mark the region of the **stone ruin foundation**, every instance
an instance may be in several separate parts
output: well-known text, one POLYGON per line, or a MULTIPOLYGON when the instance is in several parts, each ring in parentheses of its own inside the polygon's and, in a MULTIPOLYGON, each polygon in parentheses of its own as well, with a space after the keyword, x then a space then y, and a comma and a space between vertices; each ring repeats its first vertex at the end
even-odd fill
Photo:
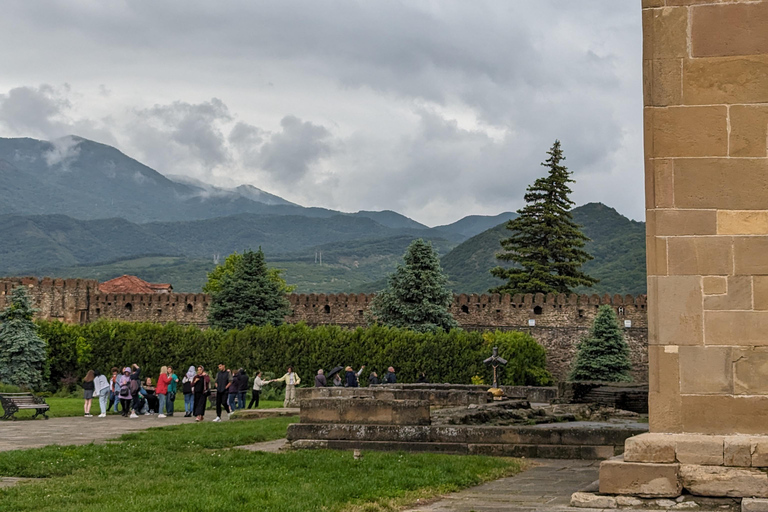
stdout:
MULTIPOLYGON (((602 494, 673 498, 683 493, 713 497, 768 498, 768 268, 768 1, 700 0, 642 0, 644 77, 649 349, 649 408, 650 432, 626 440, 623 458, 602 462, 598 489, 602 494)), ((768 510, 768 501, 743 500, 743 510, 768 510)))
MULTIPOLYGON (((539 403, 532 407, 527 395, 537 399, 554 397, 553 388, 506 387, 505 392, 516 392, 518 396, 499 401, 492 401, 486 386, 473 386, 429 384, 421 385, 398 384, 365 388, 306 388, 297 390, 300 407, 300 422, 288 426, 287 438, 292 448, 321 448, 419 451, 461 454, 475 454, 537 458, 609 459, 622 451, 627 438, 646 432, 648 426, 638 422, 639 414, 625 411, 622 418, 609 421, 577 421, 586 409, 593 413, 589 405, 577 405, 539 403)), ((614 415, 623 415, 609 407, 614 415)))

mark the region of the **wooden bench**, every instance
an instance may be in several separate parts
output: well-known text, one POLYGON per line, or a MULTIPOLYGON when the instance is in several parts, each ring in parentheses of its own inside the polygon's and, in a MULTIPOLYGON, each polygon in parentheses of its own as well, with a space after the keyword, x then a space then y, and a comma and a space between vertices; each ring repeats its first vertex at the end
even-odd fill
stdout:
POLYGON ((16 419, 14 416, 16 412, 25 409, 33 409, 36 411, 33 417, 33 419, 42 414, 45 419, 48 419, 47 412, 51 407, 46 403, 44 398, 38 397, 30 393, 2 393, 0 396, 0 403, 4 410, 4 414, 1 419, 16 419))

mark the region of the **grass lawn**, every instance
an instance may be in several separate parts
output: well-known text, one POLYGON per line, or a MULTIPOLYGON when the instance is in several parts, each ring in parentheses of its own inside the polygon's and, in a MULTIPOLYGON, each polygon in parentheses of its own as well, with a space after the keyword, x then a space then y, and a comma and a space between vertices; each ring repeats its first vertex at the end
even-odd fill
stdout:
POLYGON ((103 445, 71 446, 0 452, 0 476, 34 477, 43 479, 0 491, 0 511, 86 511, 127 510, 134 512, 170 510, 226 511, 251 509, 267 512, 348 511, 367 512, 396 510, 402 505, 518 472, 521 468, 521 461, 505 458, 374 452, 365 452, 362 460, 354 460, 350 451, 311 450, 272 454, 226 449, 232 446, 284 437, 286 426, 297 418, 271 418, 256 421, 192 424, 155 428, 122 436, 120 442, 103 445))
MULTIPOLYGON (((48 413, 48 417, 61 417, 84 416, 83 406, 85 401, 81 398, 64 398, 50 397, 45 399, 46 403, 50 405, 50 409, 48 413)), ((284 405, 282 401, 265 401, 261 400, 259 405, 259 409, 270 408, 280 408, 284 405)), ((34 414, 33 410, 23 410, 16 413, 15 417, 20 420, 25 419, 31 419, 34 414)), ((179 414, 179 409, 184 415, 184 405, 183 396, 178 396, 174 403, 175 407, 175 415, 179 414)), ((100 410, 98 400, 94 398, 90 413, 95 416, 100 414, 100 410)), ((41 416, 35 419, 43 421, 41 416)))

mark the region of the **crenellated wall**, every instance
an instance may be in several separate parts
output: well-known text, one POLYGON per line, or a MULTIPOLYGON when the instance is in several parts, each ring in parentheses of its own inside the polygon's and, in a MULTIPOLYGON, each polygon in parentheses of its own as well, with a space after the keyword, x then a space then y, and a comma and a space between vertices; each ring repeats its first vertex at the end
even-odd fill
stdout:
MULTIPOLYGON (((549 370, 559 379, 567 375, 579 341, 588 331, 600 305, 609 304, 617 311, 630 347, 636 380, 647 381, 647 349, 648 332, 645 296, 551 295, 462 295, 454 296, 451 312, 463 328, 471 330, 497 329, 526 331, 547 349, 549 370)), ((1 278, 0 283, 0 308, 5 305, 13 288, 20 285, 27 286, 43 319, 55 319, 72 323, 87 323, 101 318, 130 321, 171 322, 206 327, 210 297, 206 294, 103 294, 98 291, 98 282, 94 280, 74 279, 1 278)), ((292 294, 288 298, 293 312, 285 320, 291 324, 303 321, 312 326, 331 324, 352 328, 365 325, 365 313, 374 294, 292 294)))

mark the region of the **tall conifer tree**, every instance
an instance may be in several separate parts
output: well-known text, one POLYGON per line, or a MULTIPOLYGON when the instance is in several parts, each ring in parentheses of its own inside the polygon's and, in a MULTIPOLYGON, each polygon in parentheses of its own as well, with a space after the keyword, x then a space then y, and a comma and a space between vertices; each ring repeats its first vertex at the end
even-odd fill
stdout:
POLYGON ((388 326, 406 328, 422 332, 430 332, 440 329, 449 330, 459 325, 448 310, 453 301, 453 295, 447 286, 447 279, 442 271, 438 255, 430 244, 419 238, 411 243, 404 254, 404 261, 388 279, 388 288, 377 294, 370 305, 370 314, 378 321, 388 326))
POLYGON ((46 358, 46 343, 37 335, 37 327, 32 319, 36 310, 32 308, 31 301, 24 287, 18 287, 13 290, 11 303, 4 311, 0 312, 0 382, 18 386, 24 389, 39 389, 43 383, 42 379, 46 358))
POLYGON ((560 143, 557 139, 548 153, 549 158, 541 165, 548 168, 548 175, 538 179, 528 188, 524 198, 527 204, 518 211, 519 216, 506 224, 513 234, 500 242, 505 251, 496 255, 498 259, 516 263, 512 268, 497 267, 491 270, 491 275, 508 281, 504 284, 489 291, 501 293, 568 293, 578 286, 591 286, 598 281, 581 271, 581 265, 593 258, 582 248, 589 239, 581 232, 579 224, 574 223, 570 209, 573 204, 569 197, 571 190, 567 183, 572 183, 571 174, 561 162, 565 159, 560 143))
POLYGON ((629 349, 624 337, 615 312, 611 306, 603 305, 599 309, 588 336, 579 345, 577 355, 569 379, 576 381, 606 381, 613 382, 630 381, 631 363, 629 357, 629 349))
POLYGON ((290 313, 290 305, 278 282, 270 278, 263 251, 260 248, 257 252, 249 251, 244 252, 241 263, 235 267, 231 273, 225 273, 221 278, 219 290, 213 293, 209 314, 209 321, 212 327, 227 329, 241 329, 250 325, 281 325, 286 315, 290 313))

